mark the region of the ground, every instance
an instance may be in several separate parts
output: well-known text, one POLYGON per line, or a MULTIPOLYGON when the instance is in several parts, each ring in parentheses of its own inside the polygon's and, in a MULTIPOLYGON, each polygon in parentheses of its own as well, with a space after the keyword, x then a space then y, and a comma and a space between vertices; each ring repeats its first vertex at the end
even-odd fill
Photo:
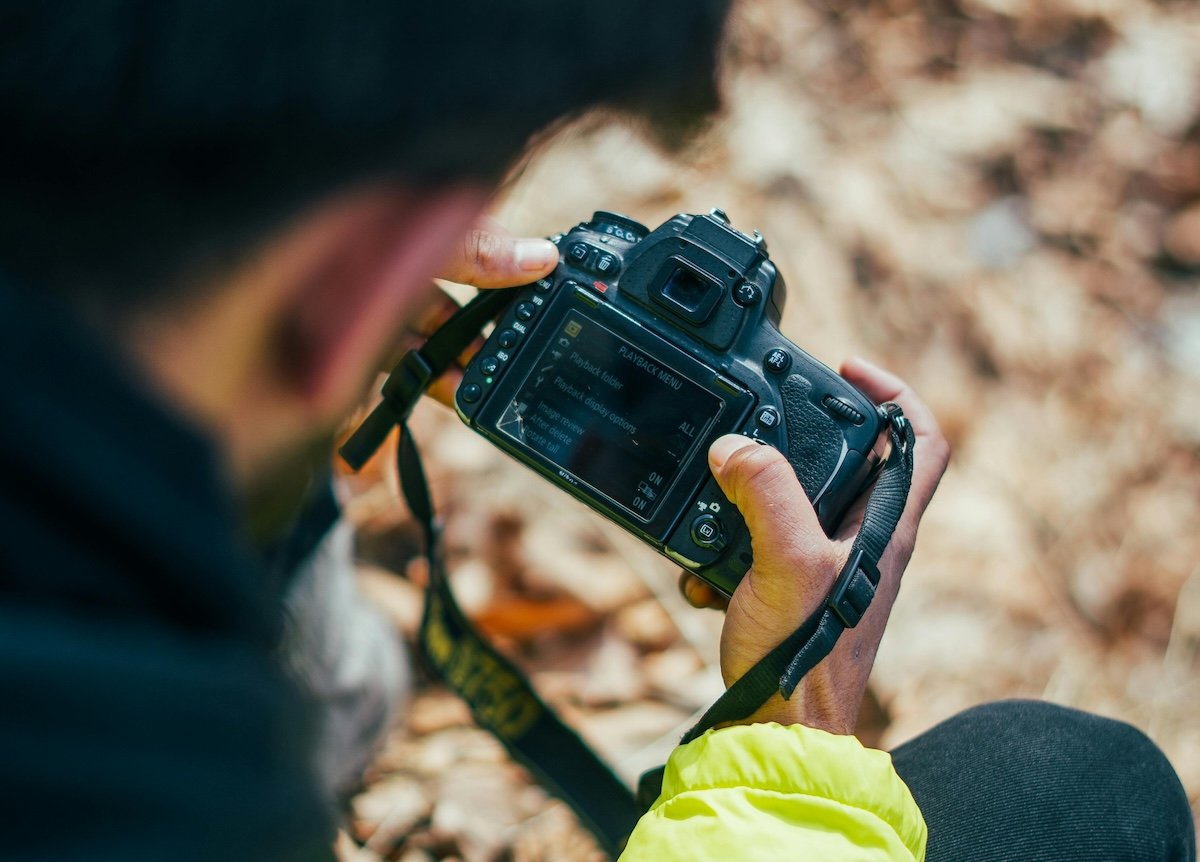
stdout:
MULTIPOLYGON (((535 154, 498 200, 498 217, 516 231, 548 235, 610 208, 653 225, 675 213, 722 207, 742 230, 761 229, 790 288, 783 332, 829 365, 858 352, 905 376, 933 407, 954 449, 953 462, 927 517, 876 667, 862 733, 870 743, 890 747, 966 706, 1002 697, 1038 697, 1124 719, 1145 730, 1172 758, 1194 806, 1200 803, 1200 142, 1200 6, 1138 0, 943 0, 935 3, 750 0, 737 5, 722 82, 727 109, 688 151, 665 156, 626 125, 600 119, 569 129, 535 154)), ((720 616, 688 608, 675 592, 675 567, 497 452, 439 405, 425 404, 414 424, 447 531, 448 554, 462 602, 531 675, 541 691, 630 777, 662 760, 692 715, 721 691, 715 662, 720 616)), ((344 854, 355 859, 585 860, 597 851, 564 808, 546 797, 443 689, 425 680, 418 688, 407 725, 394 732, 354 807, 353 832, 367 847, 344 854)), ((364 588, 411 634, 424 578, 415 528, 380 460, 350 481, 364 588)))

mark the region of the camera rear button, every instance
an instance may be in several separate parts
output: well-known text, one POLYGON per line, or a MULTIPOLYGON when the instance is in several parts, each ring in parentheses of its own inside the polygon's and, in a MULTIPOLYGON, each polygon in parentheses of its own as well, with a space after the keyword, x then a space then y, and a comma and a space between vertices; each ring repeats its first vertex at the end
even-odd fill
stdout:
POLYGON ((581 242, 577 242, 568 247, 568 256, 574 263, 581 263, 586 260, 590 253, 591 249, 587 244, 581 242))
POLYGON ((787 371, 790 367, 792 363, 792 358, 785 350, 778 348, 774 348, 766 353, 763 360, 763 364, 767 371, 777 374, 781 374, 787 371))
POLYGON ((710 514, 704 514, 695 518, 691 524, 690 533, 693 542, 700 547, 717 551, 721 550, 726 544, 721 524, 718 518, 710 514))
POLYGON ((758 413, 756 417, 756 421, 759 426, 765 429, 774 429, 779 423, 779 413, 774 407, 764 407, 758 413))
POLYGON ((500 363, 499 359, 493 356, 483 359, 480 364, 480 370, 486 375, 491 375, 495 374, 499 367, 500 363))
POLYGON ((757 286, 749 282, 742 282, 733 290, 733 297, 736 303, 743 306, 749 306, 757 303, 760 297, 761 293, 757 286))
POLYGON ((532 303, 527 302, 523 302, 517 305, 515 312, 516 317, 522 321, 530 321, 536 314, 537 310, 537 306, 532 303))
POLYGON ((552 289, 554 282, 553 277, 549 277, 538 280, 534 284, 534 289, 536 293, 543 294, 548 292, 552 289))
POLYGON ((619 262, 615 255, 608 253, 603 253, 598 256, 591 266, 592 270, 598 274, 606 276, 615 274, 619 266, 619 262))
POLYGON ((460 395, 463 401, 467 403, 473 403, 479 400, 482 394, 482 388, 477 384, 472 383, 464 386, 460 391, 460 395))
POLYGON ((516 346, 520 339, 520 335, 513 329, 506 329, 501 331, 497 337, 497 343, 503 348, 507 349, 516 346))

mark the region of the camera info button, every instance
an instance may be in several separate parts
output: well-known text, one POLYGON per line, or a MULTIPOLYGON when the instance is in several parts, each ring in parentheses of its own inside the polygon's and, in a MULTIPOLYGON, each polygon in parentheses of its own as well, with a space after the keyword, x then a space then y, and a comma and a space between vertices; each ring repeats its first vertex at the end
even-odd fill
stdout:
POLYGON ((694 519, 691 525, 690 532, 692 540, 698 547, 719 551, 726 545, 720 521, 714 516, 710 514, 703 514, 694 519))
POLYGON ((779 414, 777 410, 772 407, 763 407, 758 413, 756 417, 756 421, 759 426, 765 429, 771 429, 776 427, 779 423, 779 414))

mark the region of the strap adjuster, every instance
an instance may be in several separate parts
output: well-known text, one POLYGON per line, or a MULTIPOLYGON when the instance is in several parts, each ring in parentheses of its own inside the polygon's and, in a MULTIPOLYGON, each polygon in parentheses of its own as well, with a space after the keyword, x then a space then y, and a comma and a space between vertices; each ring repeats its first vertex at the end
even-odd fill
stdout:
POLYGON ((434 377, 434 371, 428 360, 417 349, 407 352, 395 367, 382 388, 383 399, 338 450, 349 467, 357 471, 377 452, 397 424, 405 421, 421 395, 434 377))
POLYGON ((828 608, 839 618, 846 628, 854 628, 869 607, 880 579, 880 573, 874 562, 862 548, 854 550, 839 576, 826 602, 828 608))
POLYGON ((419 349, 407 351, 396 365, 382 387, 382 392, 384 399, 391 402, 394 410, 401 419, 405 419, 434 378, 434 369, 419 349))

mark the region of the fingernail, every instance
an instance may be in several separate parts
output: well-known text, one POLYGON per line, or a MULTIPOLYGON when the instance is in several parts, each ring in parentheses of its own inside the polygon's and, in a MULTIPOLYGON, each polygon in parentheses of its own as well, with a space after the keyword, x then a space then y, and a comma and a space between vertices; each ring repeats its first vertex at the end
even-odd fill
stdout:
POLYGON ((754 445, 751 439, 742 435, 734 434, 729 434, 716 439, 709 449, 709 456, 710 464, 715 468, 721 468, 732 455, 737 451, 748 446, 754 445))
POLYGON ((514 249, 514 260, 518 268, 523 271, 536 271, 544 269, 558 260, 558 252, 556 246, 548 240, 540 239, 525 239, 516 241, 514 249))

